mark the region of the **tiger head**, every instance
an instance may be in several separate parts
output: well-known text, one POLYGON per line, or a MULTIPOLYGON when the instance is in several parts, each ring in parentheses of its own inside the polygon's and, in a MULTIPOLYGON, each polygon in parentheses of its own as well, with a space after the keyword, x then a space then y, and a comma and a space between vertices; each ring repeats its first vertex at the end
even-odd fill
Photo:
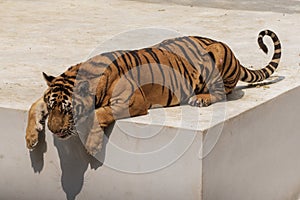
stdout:
POLYGON ((44 100, 47 105, 48 115, 48 122, 47 124, 50 131, 59 138, 66 139, 73 135, 77 135, 76 124, 81 122, 85 120, 89 115, 94 108, 94 97, 89 90, 89 81, 76 81, 69 78, 65 76, 60 76, 56 77, 47 75, 48 74, 43 73, 44 79, 46 80, 48 87, 44 94, 44 100))

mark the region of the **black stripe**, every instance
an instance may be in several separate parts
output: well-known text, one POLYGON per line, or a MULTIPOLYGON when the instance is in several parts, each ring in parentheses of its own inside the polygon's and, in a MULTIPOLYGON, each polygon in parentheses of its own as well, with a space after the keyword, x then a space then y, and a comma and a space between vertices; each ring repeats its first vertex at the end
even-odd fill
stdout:
POLYGON ((266 78, 266 73, 267 73, 266 69, 260 69, 262 70, 254 71, 253 74, 254 79, 251 81, 255 82, 260 81, 266 78))
MULTIPOLYGON (((223 83, 224 85, 230 87, 234 87, 236 82, 236 79, 231 79, 233 80, 225 80, 227 81, 223 83), (233 86, 233 84, 234 84, 234 85, 233 86)), ((221 84, 220 82, 219 84, 221 84)), ((220 87, 222 87, 221 85, 220 87)))
MULTIPOLYGON (((187 91, 190 93, 186 94, 186 92, 184 90, 182 85, 180 85, 180 93, 181 97, 180 102, 186 101, 191 95, 192 93, 192 91, 187 91)), ((189 89, 192 87, 187 87, 189 89)))
MULTIPOLYGON (((225 65, 225 61, 224 60, 222 69, 224 73, 223 74, 224 77, 228 77, 226 75, 233 66, 232 67, 232 63, 233 59, 237 59, 232 55, 232 51, 231 54, 231 58, 229 64, 230 65, 225 65), (226 68, 227 66, 227 70, 226 68), (225 69, 225 73, 224 71, 225 69)), ((237 65, 237 61, 235 67, 239 67, 237 65)))
POLYGON ((195 53, 193 49, 188 47, 188 42, 190 45, 191 43, 193 47, 199 51, 193 42, 192 44, 191 41, 188 41, 188 37, 186 37, 182 39, 182 41, 185 45, 186 44, 187 49, 194 55, 194 57, 198 59, 198 62, 200 60, 199 57, 201 54, 200 52, 195 53))
POLYGON ((237 67, 235 66, 231 73, 230 72, 229 76, 226 76, 232 78, 234 77, 234 76, 237 72, 237 67))
POLYGON ((210 39, 198 36, 195 36, 195 38, 201 42, 202 42, 206 45, 208 46, 210 43, 211 45, 211 43, 210 39))
POLYGON ((169 77, 170 79, 172 92, 176 91, 175 90, 174 83, 172 76, 171 72, 170 74, 169 72, 169 77))
POLYGON ((85 77, 92 78, 96 78, 100 75, 97 74, 90 73, 92 72, 90 71, 89 71, 83 68, 80 68, 80 70, 78 72, 79 75, 85 77))
POLYGON ((151 74, 151 80, 153 82, 151 82, 153 86, 154 82, 154 75, 152 69, 151 64, 149 60, 146 56, 146 55, 143 54, 143 56, 146 60, 148 64, 149 69, 151 74))
POLYGON ((69 95, 70 97, 71 93, 67 88, 61 87, 55 87, 52 91, 52 92, 56 92, 60 91, 64 92, 68 97, 69 95))
POLYGON ((101 62, 96 62, 92 60, 88 63, 96 67, 106 67, 107 65, 108 64, 103 62, 99 61, 101 62))
POLYGON ((201 84, 205 84, 205 81, 202 75, 203 74, 200 74, 199 79, 199 83, 201 84))
POLYGON ((193 82, 189 73, 188 72, 188 71, 184 63, 182 61, 181 63, 184 69, 184 77, 187 81, 188 78, 189 82, 189 87, 192 87, 193 86, 193 82))
POLYGON ((116 69, 117 69, 119 77, 120 75, 121 77, 121 71, 119 65, 118 67, 118 62, 116 60, 118 59, 118 55, 116 58, 115 55, 113 53, 115 52, 109 53, 111 52, 102 54, 102 56, 104 56, 108 58, 113 64, 116 69))
MULTIPOLYGON (((224 62, 223 60, 224 64, 223 66, 229 66, 230 68, 230 65, 226 65, 228 53, 228 51, 226 47, 223 43, 218 43, 221 44, 223 46, 224 50, 224 62)), ((227 70, 228 72, 228 69, 227 70)), ((226 72, 225 71, 225 73, 226 73, 226 72)))
POLYGON ((68 76, 64 73, 63 72, 60 76, 64 78, 69 78, 69 76, 68 76))
POLYGON ((105 85, 104 89, 103 87, 101 93, 96 95, 96 97, 100 95, 101 95, 98 101, 96 98, 97 105, 96 106, 96 108, 103 106, 107 106, 105 105, 100 105, 102 104, 104 99, 106 95, 107 89, 108 91, 109 78, 110 77, 106 76, 105 85))
POLYGON ((177 68, 178 68, 180 74, 182 74, 182 72, 179 64, 177 59, 175 59, 177 68))
POLYGON ((74 79, 76 78, 76 76, 72 76, 75 77, 75 78, 69 77, 64 74, 63 74, 60 76, 64 79, 57 79, 56 82, 58 81, 62 81, 63 83, 61 83, 62 85, 64 82, 68 82, 67 83, 72 85, 73 86, 74 85, 74 81, 70 79, 74 79))
POLYGON ((76 79, 77 77, 77 75, 75 75, 69 76, 63 73, 63 74, 60 75, 64 78, 71 79, 76 79))
POLYGON ((264 68, 261 70, 263 72, 265 77, 263 78, 266 78, 270 76, 269 72, 264 68))
POLYGON ((276 68, 278 65, 278 63, 276 62, 270 61, 272 62, 268 63, 276 68))
POLYGON ((74 79, 72 80, 77 79, 77 75, 75 76, 69 76, 66 78, 70 79, 74 79))
POLYGON ((191 44, 192 44, 196 51, 197 51, 198 57, 200 56, 200 57, 204 55, 204 54, 201 53, 201 52, 197 47, 194 40, 193 41, 190 37, 186 37, 186 40, 191 44))
MULTIPOLYGON (((128 63, 125 57, 125 54, 123 54, 120 56, 121 60, 125 63, 125 66, 128 72, 130 69, 130 63, 128 63)), ((121 68, 122 74, 124 74, 124 71, 122 67, 120 65, 119 67, 121 68)))
MULTIPOLYGON (((249 79, 249 75, 250 76, 252 76, 250 72, 249 73, 250 70, 243 67, 243 69, 245 73, 242 79, 242 80, 246 80, 249 79)), ((252 80, 252 78, 250 77, 250 80, 247 82, 251 82, 252 80)))
POLYGON ((131 88, 131 92, 129 96, 128 94, 128 98, 124 101, 127 102, 129 99, 130 101, 130 99, 133 94, 135 90, 134 85, 129 79, 126 78, 128 77, 125 77, 130 84, 131 88))
POLYGON ((135 61, 135 67, 137 71, 138 86, 139 85, 140 87, 140 81, 141 83, 140 77, 141 79, 140 72, 140 68, 143 66, 140 66, 142 63, 139 57, 136 52, 137 51, 132 51, 130 55, 132 55, 134 57, 135 61))
POLYGON ((63 84, 56 83, 52 86, 51 87, 55 88, 52 90, 56 89, 54 90, 59 91, 59 89, 67 89, 72 91, 73 89, 73 88, 67 85, 63 84))
POLYGON ((123 58, 124 60, 128 59, 130 63, 130 67, 127 66, 128 73, 127 71, 128 74, 129 72, 129 76, 133 79, 134 78, 132 73, 132 69, 135 65, 136 67, 136 63, 133 63, 133 61, 130 56, 131 55, 133 54, 131 53, 128 53, 124 54, 121 56, 125 58, 123 58))
MULTIPOLYGON (((281 44, 280 43, 276 45, 274 45, 275 50, 281 49, 281 44)), ((276 42, 276 41, 275 40, 275 42, 276 42)))
POLYGON ((160 48, 161 47, 167 47, 167 45, 169 45, 173 43, 174 43, 175 39, 176 38, 172 39, 169 39, 165 40, 161 43, 158 44, 160 48))
POLYGON ((281 57, 281 53, 275 53, 272 58, 273 59, 277 59, 281 57))
POLYGON ((169 42, 165 44, 160 46, 159 48, 162 48, 166 50, 170 53, 175 53, 168 47, 169 43, 169 42))
POLYGON ((208 83, 210 82, 212 74, 212 71, 211 71, 206 67, 203 69, 205 72, 206 77, 203 76, 205 82, 208 83))
POLYGON ((70 90, 64 89, 61 90, 68 96, 72 95, 71 94, 69 91, 70 90))
MULTIPOLYGON (((191 88, 191 85, 189 85, 188 86, 188 81, 186 77, 186 72, 185 67, 181 61, 180 60, 181 65, 179 64, 177 59, 175 59, 176 63, 176 65, 178 68, 180 74, 183 75, 184 79, 184 84, 189 88, 191 88), (182 72, 181 67, 182 65, 184 72, 182 72)), ((179 85, 181 93, 181 94, 185 94, 183 90, 183 88, 182 84, 179 85)), ((191 80, 189 75, 188 78, 189 76, 189 80, 190 84, 191 84, 191 80)))
MULTIPOLYGON (((122 58, 124 54, 123 52, 117 51, 116 52, 112 52, 112 53, 116 58, 117 56, 117 59, 113 61, 113 64, 117 67, 118 71, 118 75, 121 76, 123 74, 125 74, 122 63, 120 63, 120 57, 122 60, 122 58), (121 53, 121 55, 116 55, 119 53, 121 53)), ((126 66, 125 65, 126 69, 128 66, 126 60, 124 61, 126 62, 124 62, 126 66)))
POLYGON ((142 85, 141 84, 141 80, 140 71, 140 66, 136 66, 135 68, 137 71, 137 78, 138 86, 142 85))
POLYGON ((144 92, 141 87, 138 87, 138 89, 142 95, 144 100, 146 100, 146 98, 144 92))
MULTIPOLYGON (((172 73, 175 81, 176 87, 177 89, 178 87, 178 83, 176 77, 174 66, 171 64, 170 59, 172 59, 171 57, 167 57, 169 56, 164 53, 166 52, 161 49, 158 49, 162 54, 168 58, 167 60, 168 60, 169 67, 172 68, 168 70, 172 70, 172 73)), ((172 77, 170 73, 169 74, 171 80, 172 88, 173 92, 174 90, 174 85, 172 77)))
POLYGON ((229 88, 233 89, 238 81, 240 76, 240 70, 234 70, 231 74, 229 78, 223 79, 221 80, 223 80, 223 84, 226 85, 228 85, 235 84, 230 87, 229 88))
POLYGON ((253 73, 250 69, 246 69, 245 67, 246 74, 245 72, 246 79, 248 79, 250 75, 250 81, 248 82, 253 82, 254 78, 255 78, 253 73))
POLYGON ((139 56, 136 51, 132 51, 130 55, 132 55, 134 57, 136 65, 135 63, 136 67, 137 66, 142 64, 142 62, 139 56))
POLYGON ((67 83, 71 85, 74 86, 74 81, 73 81, 69 79, 64 79, 64 81, 69 82, 67 83))
POLYGON ((172 99, 173 94, 172 96, 172 92, 169 88, 168 98, 166 106, 170 106, 171 103, 173 98, 172 99))
MULTIPOLYGON (((175 70, 173 66, 172 65, 169 60, 168 60, 170 64, 171 69, 172 71, 173 77, 175 81, 176 88, 178 88, 178 82, 176 76, 175 70)), ((171 75, 170 73, 170 78, 172 78, 171 75)))
POLYGON ((192 60, 189 56, 188 54, 182 46, 177 44, 177 46, 183 54, 185 59, 186 59, 193 68, 197 70, 194 65, 193 61, 192 60))
MULTIPOLYGON (((163 79, 163 85, 165 85, 165 75, 161 65, 161 63, 157 55, 155 55, 157 54, 153 52, 152 48, 148 48, 150 49, 146 49, 146 52, 150 54, 155 61, 161 73, 161 75, 163 79)), ((164 87, 162 87, 162 92, 164 92, 164 87)))

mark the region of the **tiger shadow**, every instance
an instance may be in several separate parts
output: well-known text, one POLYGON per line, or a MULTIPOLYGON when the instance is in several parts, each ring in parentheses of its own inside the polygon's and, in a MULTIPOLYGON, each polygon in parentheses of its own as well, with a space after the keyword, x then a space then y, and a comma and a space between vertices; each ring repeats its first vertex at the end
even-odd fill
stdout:
POLYGON ((267 86, 272 84, 277 83, 285 79, 285 77, 283 76, 273 76, 269 78, 262 82, 252 83, 248 83, 250 84, 244 85, 236 86, 234 90, 229 94, 227 95, 226 100, 227 101, 234 101, 242 98, 244 95, 245 94, 243 90, 248 89, 262 87, 267 86))
MULTIPOLYGON (((97 157, 97 159, 87 153, 83 144, 79 137, 72 137, 67 140, 63 140, 53 137, 54 146, 56 147, 58 154, 60 162, 61 174, 61 184, 62 188, 66 195, 67 200, 74 200, 81 191, 85 182, 84 175, 90 165, 90 169, 95 170, 102 166, 105 159, 106 151, 106 147, 108 139, 104 140, 102 150, 97 157)), ((44 164, 44 155, 47 150, 47 144, 45 138, 45 129, 40 134, 38 146, 34 149, 36 150, 30 152, 30 156, 32 167, 35 173, 39 173, 42 171, 44 164)), ((110 136, 114 124, 111 124, 105 131, 106 138, 110 136)))

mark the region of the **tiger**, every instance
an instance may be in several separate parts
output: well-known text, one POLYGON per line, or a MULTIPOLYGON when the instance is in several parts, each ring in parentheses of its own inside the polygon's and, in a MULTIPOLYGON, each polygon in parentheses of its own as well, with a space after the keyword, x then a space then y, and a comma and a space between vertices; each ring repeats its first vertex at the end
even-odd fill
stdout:
POLYGON ((117 119, 138 116, 147 114, 149 109, 157 107, 168 107, 186 104, 198 107, 205 107, 217 102, 226 100, 226 95, 231 93, 239 81, 251 83, 263 81, 272 75, 278 66, 281 58, 281 43, 276 34, 270 30, 264 30, 259 33, 257 41, 260 48, 267 54, 269 50, 262 39, 268 35, 273 41, 274 51, 272 59, 263 69, 253 69, 244 67, 235 56, 232 50, 225 43, 204 37, 196 36, 185 36, 165 40, 153 46, 135 50, 119 50, 102 53, 70 67, 59 76, 46 75, 43 71, 43 76, 48 86, 43 96, 31 105, 28 114, 28 121, 25 138, 28 149, 33 150, 38 142, 39 132, 45 129, 46 119, 48 128, 57 138, 66 139, 72 136, 85 135, 83 144, 89 154, 94 155, 101 150, 102 146, 104 130, 117 119))

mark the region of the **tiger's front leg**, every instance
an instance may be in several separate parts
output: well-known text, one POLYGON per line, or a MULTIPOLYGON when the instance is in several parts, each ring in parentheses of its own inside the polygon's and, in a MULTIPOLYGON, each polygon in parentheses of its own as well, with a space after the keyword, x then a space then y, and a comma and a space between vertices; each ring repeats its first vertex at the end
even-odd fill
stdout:
POLYGON ((117 119, 126 118, 126 117, 144 115, 148 113, 148 108, 150 107, 141 90, 138 89, 134 91, 130 98, 128 98, 128 90, 124 90, 120 87, 122 91, 121 93, 116 93, 119 94, 115 97, 112 97, 110 101, 110 106, 106 106, 98 108, 95 110, 92 128, 86 139, 85 146, 86 149, 89 154, 94 155, 102 149, 104 133, 104 129, 117 119))
POLYGON ((34 103, 32 105, 29 111, 28 116, 28 121, 26 131, 26 136, 25 136, 27 148, 31 150, 32 149, 37 145, 38 141, 38 136, 40 131, 44 130, 45 126, 45 121, 48 114, 47 106, 43 99, 43 97, 42 97, 39 99, 34 103))
POLYGON ((90 155, 95 155, 102 149, 104 134, 104 128, 114 121, 111 108, 109 107, 102 107, 100 108, 95 110, 95 111, 92 123, 92 127, 88 135, 85 143, 85 147, 87 151, 90 155))

